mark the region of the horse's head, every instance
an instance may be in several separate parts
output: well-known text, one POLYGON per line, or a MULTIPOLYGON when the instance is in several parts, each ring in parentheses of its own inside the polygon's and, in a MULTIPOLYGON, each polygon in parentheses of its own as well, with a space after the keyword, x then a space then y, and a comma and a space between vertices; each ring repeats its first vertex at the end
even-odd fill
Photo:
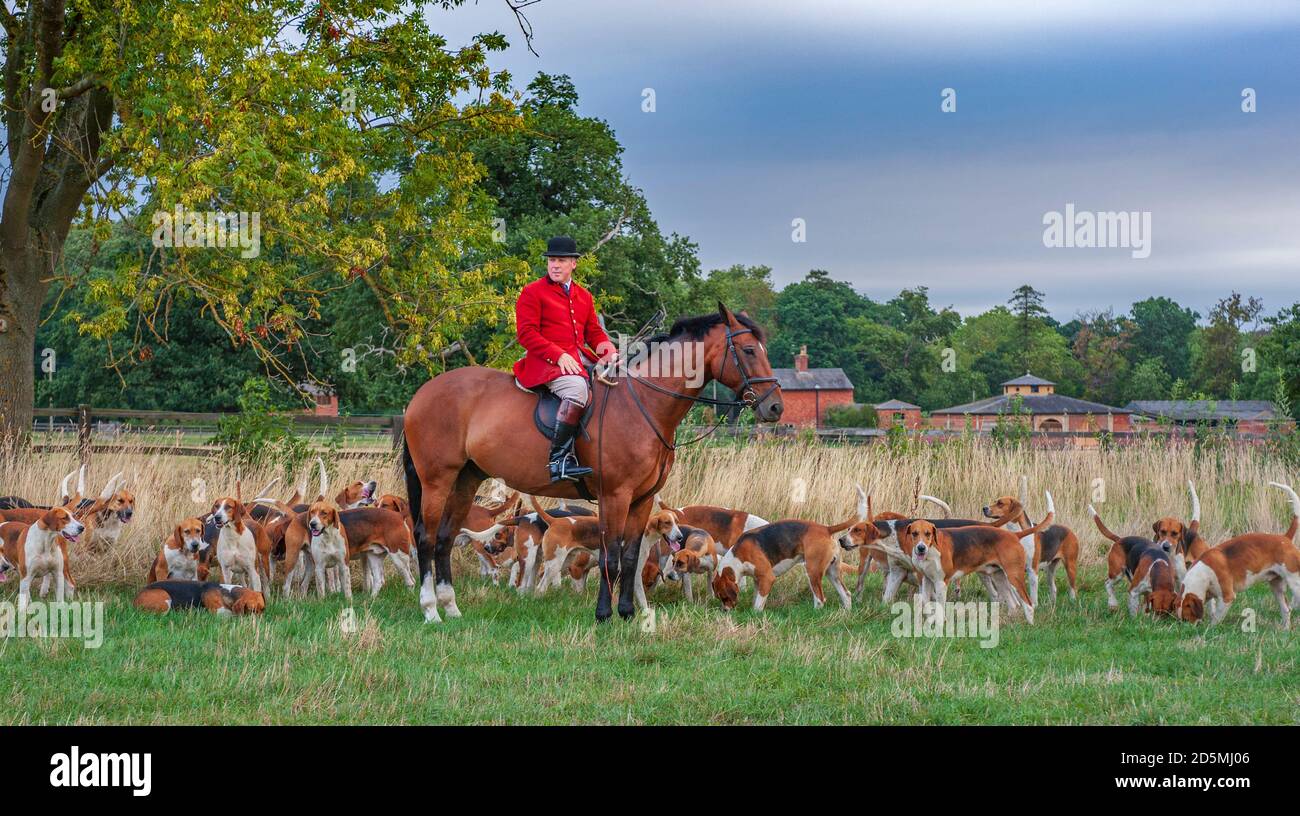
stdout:
POLYGON ((752 406, 758 419, 764 422, 777 422, 784 411, 781 392, 767 356, 762 329, 744 313, 733 314, 723 303, 719 302, 720 323, 722 343, 709 353, 707 360, 711 377, 737 393, 740 398, 752 406))

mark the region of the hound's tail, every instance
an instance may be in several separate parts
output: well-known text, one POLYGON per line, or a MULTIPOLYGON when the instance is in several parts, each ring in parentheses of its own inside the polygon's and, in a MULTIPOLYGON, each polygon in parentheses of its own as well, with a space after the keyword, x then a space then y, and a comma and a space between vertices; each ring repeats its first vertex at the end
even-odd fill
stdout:
POLYGON ((535 496, 530 495, 529 498, 532 506, 542 520, 546 522, 548 526, 555 523, 557 521, 557 517, 549 515, 539 504, 535 496))
POLYGON ((497 523, 484 530, 476 532, 463 527, 460 530, 460 535, 478 542, 483 543, 489 542, 494 538, 498 531, 507 525, 501 523, 497 523))
POLYGON ((1106 527, 1094 507, 1090 503, 1088 510, 1092 517, 1095 525, 1102 535, 1113 542, 1118 543, 1121 539, 1106 527))
POLYGON ((520 497, 518 491, 514 491, 504 499, 495 505, 485 507, 486 511, 495 518, 510 509, 514 507, 517 501, 520 497))
POLYGON ((1297 531, 1300 526, 1300 496, 1288 485, 1276 482, 1270 482, 1269 485, 1282 490, 1288 495, 1292 510, 1292 516, 1290 524, 1287 530, 1283 535, 1294 542, 1297 531))
POLYGON ((256 497, 251 503, 267 506, 275 509, 287 516, 291 518, 298 515, 291 505, 273 498, 263 497, 256 497))
POLYGON ((1055 512, 1054 501, 1050 491, 1044 491, 1047 504, 1047 512, 1044 518, 1037 524, 1022 530, 1014 533, 1019 538, 1023 538, 1029 535, 1038 533, 1050 527, 1053 521, 1055 512))
POLYGON ((942 509, 944 519, 952 518, 952 508, 945 502, 937 497, 921 494, 918 498, 923 501, 929 502, 938 506, 942 509))

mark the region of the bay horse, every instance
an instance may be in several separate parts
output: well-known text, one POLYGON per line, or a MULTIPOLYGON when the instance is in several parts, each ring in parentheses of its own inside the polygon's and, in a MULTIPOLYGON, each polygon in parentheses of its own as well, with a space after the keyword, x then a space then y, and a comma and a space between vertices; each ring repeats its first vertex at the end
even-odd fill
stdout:
MULTIPOLYGON (((666 334, 649 338, 661 358, 702 360, 704 372, 658 371, 643 358, 623 362, 616 388, 599 380, 592 384, 589 440, 580 435, 574 440, 582 462, 594 470, 582 481, 598 502, 602 549, 598 560, 601 578, 595 618, 601 623, 611 618, 613 583, 619 581, 618 613, 626 620, 634 615, 634 581, 639 572, 640 544, 655 496, 665 482, 675 458, 675 431, 694 403, 752 406, 759 421, 776 422, 782 413, 781 393, 767 357, 763 330, 742 312, 734 314, 720 302, 717 313, 677 320, 666 334), (738 401, 708 400, 699 394, 713 380, 739 394, 738 401), (760 396, 754 386, 770 384, 760 396)), ((440 622, 439 606, 448 617, 459 617, 451 571, 451 549, 482 481, 493 476, 522 493, 568 499, 581 498, 577 482, 551 482, 546 463, 550 441, 533 427, 532 414, 539 397, 518 387, 509 372, 473 366, 450 370, 423 384, 406 408, 403 464, 419 557, 419 602, 427 622, 440 622)))

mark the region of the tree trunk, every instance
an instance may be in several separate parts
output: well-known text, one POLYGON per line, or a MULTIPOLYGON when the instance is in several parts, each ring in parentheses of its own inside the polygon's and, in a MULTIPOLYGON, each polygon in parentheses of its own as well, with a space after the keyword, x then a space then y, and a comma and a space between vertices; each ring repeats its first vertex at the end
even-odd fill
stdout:
POLYGON ((41 283, 41 261, 37 253, 7 248, 0 260, 0 374, 0 447, 24 443, 29 437, 32 426, 34 395, 35 337, 45 290, 49 284, 41 283))

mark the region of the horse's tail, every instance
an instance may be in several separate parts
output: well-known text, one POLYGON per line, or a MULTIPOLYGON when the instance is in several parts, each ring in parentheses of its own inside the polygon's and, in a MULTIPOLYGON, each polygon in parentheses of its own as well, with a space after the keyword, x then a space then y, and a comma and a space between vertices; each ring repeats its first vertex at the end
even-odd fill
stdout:
POLYGON ((409 511, 411 516, 413 537, 418 546, 422 537, 428 537, 424 525, 422 506, 422 488, 420 478, 411 457, 407 440, 403 439, 402 456, 402 461, 405 478, 409 511))

